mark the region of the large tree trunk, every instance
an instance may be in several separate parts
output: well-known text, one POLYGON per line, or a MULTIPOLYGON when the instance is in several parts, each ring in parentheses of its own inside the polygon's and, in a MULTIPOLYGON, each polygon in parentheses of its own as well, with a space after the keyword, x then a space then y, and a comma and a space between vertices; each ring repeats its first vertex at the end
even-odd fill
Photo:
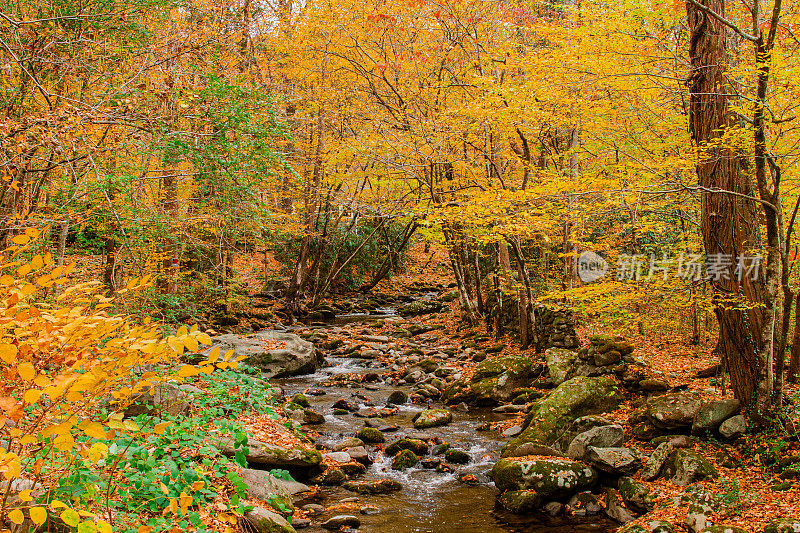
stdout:
MULTIPOLYGON (((727 260, 734 262, 726 274, 711 276, 715 314, 720 325, 720 342, 731 377, 731 383, 735 396, 750 408, 759 381, 760 357, 764 343, 762 335, 765 293, 764 277, 760 274, 755 280, 749 275, 737 276, 733 268, 740 257, 752 254, 757 240, 758 223, 757 206, 750 198, 754 193, 751 181, 742 168, 743 161, 740 154, 716 141, 732 120, 728 104, 727 83, 724 72, 727 64, 726 29, 720 21, 706 13, 691 2, 686 2, 691 37, 690 42, 691 74, 687 82, 690 94, 690 110, 689 125, 693 143, 701 152, 697 170, 699 184, 703 191, 701 201, 701 230, 706 254, 710 263, 727 260)), ((719 14, 725 13, 725 0, 702 0, 702 4, 719 14)))

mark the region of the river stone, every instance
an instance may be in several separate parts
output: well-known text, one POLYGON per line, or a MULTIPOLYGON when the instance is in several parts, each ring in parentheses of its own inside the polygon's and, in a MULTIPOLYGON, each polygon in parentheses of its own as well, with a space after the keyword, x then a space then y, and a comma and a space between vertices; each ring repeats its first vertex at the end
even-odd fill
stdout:
POLYGON ((724 421, 720 426, 719 429, 720 434, 727 439, 734 439, 744 434, 748 428, 746 419, 741 415, 736 415, 724 421))
POLYGON ((406 449, 399 452, 393 459, 392 464, 392 468, 396 470, 405 470, 414 466, 419 462, 419 457, 415 453, 410 450, 406 449))
POLYGON ((402 484, 396 480, 388 479, 381 479, 373 481, 348 481, 341 486, 349 491, 361 494, 386 494, 398 491, 402 489, 402 484))
POLYGON ((371 465, 374 462, 367 451, 363 446, 355 446, 357 447, 348 448, 346 451, 352 460, 356 461, 367 466, 371 465))
POLYGON ((777 518, 768 523, 764 530, 764 533, 800 533, 800 520, 796 519, 777 518))
POLYGON ((517 394, 519 389, 526 387, 542 372, 541 363, 533 355, 506 355, 484 360, 478 366, 470 379, 458 379, 447 386, 442 395, 442 399, 448 403, 465 402, 472 405, 483 406, 493 406, 510 401, 517 394))
POLYGON ((428 445, 422 440, 410 438, 403 438, 393 442, 386 447, 385 452, 386 455, 393 456, 402 450, 411 450, 417 455, 426 455, 428 452, 428 445))
POLYGON ((168 414, 172 416, 178 416, 186 412, 189 408, 189 397, 186 392, 180 389, 177 385, 170 383, 161 383, 152 386, 148 391, 136 394, 131 397, 127 406, 123 409, 123 413, 126 418, 134 418, 140 415, 168 414))
POLYGON ((641 468, 642 462, 638 453, 635 449, 623 447, 612 447, 598 448, 591 446, 587 448, 585 459, 590 465, 602 471, 614 475, 631 475, 641 468))
MULTIPOLYGON (((302 467, 312 467, 322 463, 322 456, 319 451, 302 448, 288 448, 272 444, 268 444, 254 439, 249 439, 246 448, 246 459, 248 463, 269 466, 273 468, 302 467)), ((232 458, 235 454, 232 442, 217 445, 223 454, 232 458)))
POLYGON ((587 451, 587 447, 592 446, 600 448, 607 447, 618 447, 623 444, 625 437, 622 426, 616 425, 599 426, 591 429, 576 436, 570 443, 566 454, 571 458, 580 460, 584 458, 587 451))
POLYGON ((260 507, 255 507, 245 515, 248 523, 259 533, 296 533, 296 531, 288 522, 284 517, 277 513, 260 507))
POLYGON ((351 459, 349 454, 343 450, 339 452, 329 452, 324 455, 325 458, 338 463, 345 463, 350 462, 351 459))
POLYGON ((503 456, 508 456, 514 449, 527 442, 551 446, 558 441, 577 418, 593 414, 598 414, 616 409, 622 400, 622 396, 613 380, 607 377, 575 377, 561 384, 535 406, 526 420, 527 425, 522 434, 510 442, 503 450, 503 456))
POLYGON ((317 425, 324 424, 325 420, 324 416, 316 412, 311 409, 304 409, 302 413, 302 422, 307 425, 317 425))
POLYGON ((294 481, 288 481, 274 477, 269 472, 262 470, 248 469, 244 468, 240 476, 247 487, 247 493, 248 497, 264 501, 268 500, 271 495, 286 498, 290 500, 292 496, 310 490, 307 485, 294 481))
POLYGON ((704 528, 700 533, 749 533, 748 531, 741 528, 735 526, 725 525, 715 525, 704 528))
POLYGON ((351 437, 342 442, 337 444, 333 446, 332 451, 338 452, 348 450, 346 449, 362 446, 366 443, 362 440, 355 437, 351 437))
POLYGON ((387 404, 394 405, 400 405, 405 404, 408 400, 408 395, 404 391, 400 390, 396 390, 391 393, 388 397, 387 404))
POLYGON ((740 409, 740 401, 736 399, 726 399, 706 402, 702 403, 694 417, 691 431, 693 435, 703 435, 707 433, 716 431, 724 421, 738 413, 740 409))
POLYGON ((551 379, 556 386, 566 381, 571 373, 574 369, 574 365, 577 353, 571 350, 559 348, 548 348, 544 353, 549 374, 551 379))
POLYGON ((563 453, 551 447, 532 443, 524 443, 508 455, 508 457, 524 457, 529 455, 551 457, 564 457, 563 453))
POLYGON ((570 459, 550 458, 525 459, 520 458, 505 458, 498 461, 491 470, 491 475, 498 489, 502 491, 509 490, 520 490, 533 489, 544 499, 555 499, 568 496, 576 492, 591 488, 597 482, 597 474, 594 470, 582 463, 570 459))
POLYGON ((260 331, 260 332, 245 336, 230 334, 214 337, 212 346, 202 352, 207 355, 218 346, 223 354, 229 350, 233 350, 231 361, 244 355, 243 363, 257 368, 263 372, 268 378, 290 376, 312 373, 324 363, 324 357, 317 351, 312 343, 302 339, 297 335, 280 331, 260 331), (269 348, 277 344, 279 348, 269 348))
POLYGON ((674 443, 668 441, 661 444, 654 450, 644 467, 641 474, 643 479, 647 481, 652 481, 658 477, 666 460, 675 449, 674 443))
POLYGON ((398 315, 405 317, 414 316, 441 312, 444 306, 441 302, 430 300, 418 300, 399 307, 396 311, 398 315))
POLYGON ((498 499, 499 504, 507 510, 517 514, 528 514, 534 511, 542 505, 542 497, 534 490, 520 490, 518 491, 508 491, 502 494, 498 499))
POLYGON ((590 492, 586 491, 573 495, 567 503, 567 506, 573 516, 594 516, 600 514, 603 509, 598 497, 590 492))
POLYGON ((665 463, 663 469, 664 476, 672 479, 673 483, 678 485, 685 486, 695 482, 717 477, 716 469, 702 456, 693 450, 685 449, 679 449, 672 452, 665 463))
POLYGON ((296 404, 304 408, 311 408, 310 403, 306 396, 301 393, 296 393, 291 398, 291 402, 296 404))
POLYGON ((340 468, 331 468, 329 467, 321 474, 312 480, 316 483, 326 486, 337 486, 341 485, 347 481, 347 474, 340 468))
POLYGON ((450 449, 445 452, 445 460, 451 463, 456 464, 465 464, 469 463, 471 459, 470 455, 466 451, 455 449, 450 449))
POLYGON ((424 429, 446 425, 452 422, 453 417, 451 412, 445 409, 429 409, 421 412, 414 416, 413 421, 414 427, 417 429, 424 429))
POLYGON ((649 512, 653 507, 654 503, 650 488, 646 485, 637 481, 630 477, 624 476, 618 479, 618 489, 621 496, 628 508, 637 513, 642 514, 649 512))
POLYGON ((688 393, 677 393, 675 394, 667 394, 648 398, 644 413, 648 421, 656 427, 661 429, 668 430, 687 428, 692 426, 693 421, 700 408, 700 403, 699 399, 688 393))
POLYGON ((358 517, 351 515, 337 515, 320 524, 323 528, 336 531, 347 527, 352 528, 356 528, 360 527, 361 523, 360 519, 358 517))

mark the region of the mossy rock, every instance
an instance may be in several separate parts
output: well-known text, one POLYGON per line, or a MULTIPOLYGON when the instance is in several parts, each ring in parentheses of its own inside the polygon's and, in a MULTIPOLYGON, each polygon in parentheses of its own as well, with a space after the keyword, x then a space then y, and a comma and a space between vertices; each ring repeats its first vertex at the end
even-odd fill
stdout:
POLYGON ((509 443, 503 450, 503 456, 507 456, 523 443, 532 443, 550 446, 566 435, 573 422, 580 417, 612 411, 618 407, 623 398, 615 382, 607 377, 581 377, 570 379, 557 387, 545 398, 537 402, 526 420, 526 425, 523 433, 509 443))
POLYGON ((498 499, 499 504, 504 508, 513 513, 520 514, 529 514, 539 508, 542 504, 542 498, 535 490, 520 490, 518 491, 508 491, 502 494, 498 499))
POLYGON ((748 531, 741 528, 735 526, 723 525, 713 525, 702 529, 700 533, 749 533, 748 531))
POLYGON ((452 422, 453 418, 452 413, 445 409, 428 409, 416 414, 412 419, 414 427, 417 429, 424 429, 446 425, 452 422))
POLYGON ((408 449, 405 449, 396 454, 392 462, 392 468, 396 470, 404 470, 412 467, 416 465, 419 461, 419 457, 412 451, 408 449))
POLYGON ((456 464, 466 464, 470 462, 471 456, 466 452, 462 450, 454 449, 448 449, 445 453, 445 460, 451 463, 456 464))
POLYGON ((429 300, 419 300, 400 306, 397 310, 397 314, 404 317, 411 316, 415 316, 434 313, 437 313, 443 310, 444 306, 441 302, 429 300))
POLYGON ((556 386, 566 381, 575 369, 575 362, 577 358, 577 353, 573 351, 559 348, 550 348, 545 351, 546 362, 550 378, 556 386))
POLYGON ((662 471, 664 476, 671 479, 675 484, 685 486, 700 481, 717 477, 717 472, 713 465, 701 455, 693 450, 689 449, 679 449, 672 452, 664 464, 662 471))
POLYGON ((439 364, 437 361, 430 359, 426 359, 414 364, 410 369, 417 368, 421 369, 424 373, 432 373, 439 368, 439 364))
POLYGON ((618 481, 618 490, 627 507, 633 511, 641 514, 646 513, 653 509, 654 501, 650 488, 646 485, 637 481, 631 477, 623 476, 618 481))
POLYGON ((404 404, 408 401, 408 397, 407 393, 401 390, 397 390, 392 392, 389 396, 387 400, 387 404, 394 405, 400 405, 404 404))
POLYGON ((291 397, 291 403, 295 404, 303 408, 310 408, 310 403, 306 396, 301 393, 297 393, 291 397))
POLYGON ((356 437, 362 440, 363 442, 371 444, 376 444, 385 442, 385 437, 383 433, 379 430, 375 428, 368 427, 364 427, 356 433, 356 437))
POLYGON ((768 523, 764 530, 764 533, 800 533, 800 520, 796 519, 778 518, 768 523))
POLYGON ((271 510, 265 509, 260 507, 256 507, 246 514, 246 520, 253 530, 259 533, 296 533, 296 530, 279 514, 271 510))
POLYGON ((411 450, 417 455, 426 455, 428 452, 428 446, 423 440, 408 438, 401 438, 387 446, 385 450, 386 455, 395 456, 400 450, 411 450))
POLYGON ((588 490, 597 482, 598 476, 597 472, 583 463, 574 460, 563 458, 538 458, 534 459, 512 458, 498 460, 491 471, 491 475, 498 489, 502 491, 534 490, 544 499, 555 499, 565 497, 581 491, 588 490))
POLYGON ((675 533, 676 529, 675 526, 668 522, 662 521, 650 521, 645 526, 638 524, 633 524, 623 527, 616 532, 618 533, 675 533))

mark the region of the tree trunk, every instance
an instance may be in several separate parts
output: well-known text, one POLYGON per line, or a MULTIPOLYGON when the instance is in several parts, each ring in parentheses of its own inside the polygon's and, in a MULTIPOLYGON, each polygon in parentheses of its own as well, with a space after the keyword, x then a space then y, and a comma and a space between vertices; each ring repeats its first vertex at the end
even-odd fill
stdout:
POLYGON ((796 296, 795 315, 795 325, 791 354, 790 364, 788 374, 788 378, 790 382, 795 383, 797 382, 798 374, 800 371, 800 292, 799 290, 796 296))
MULTIPOLYGON (((742 158, 733 150, 717 141, 733 119, 729 110, 725 70, 727 63, 726 30, 722 23, 688 1, 686 5, 691 34, 690 51, 692 70, 688 82, 690 97, 689 127, 693 142, 701 154, 696 168, 699 184, 703 189, 701 201, 701 229, 706 255, 710 260, 732 261, 751 253, 756 241, 753 234, 758 228, 757 206, 750 198, 753 192, 750 178, 742 170, 742 158)), ((750 275, 736 276, 732 270, 711 278, 714 311, 720 325, 720 342, 731 376, 731 383, 735 396, 750 409, 759 380, 760 356, 763 346, 762 329, 765 325, 764 311, 765 289, 763 277, 752 280, 750 275)), ((717 13, 725 15, 725 0, 701 0, 704 5, 717 13)))

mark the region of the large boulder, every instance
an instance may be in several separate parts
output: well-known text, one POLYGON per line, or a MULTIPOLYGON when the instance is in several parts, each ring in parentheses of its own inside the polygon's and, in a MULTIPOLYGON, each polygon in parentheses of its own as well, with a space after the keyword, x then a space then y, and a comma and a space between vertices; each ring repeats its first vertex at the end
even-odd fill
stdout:
POLYGON ((768 523, 764 530, 764 533, 800 533, 800 520, 798 519, 778 518, 768 523))
POLYGON ((433 300, 418 300, 399 307, 396 313, 403 317, 423 315, 433 313, 437 313, 443 310, 444 306, 441 302, 433 300))
POLYGON ((247 494, 249 498, 265 501, 272 496, 276 496, 291 501, 291 496, 310 490, 307 485, 294 481, 287 481, 271 475, 267 470, 243 469, 240 476, 247 487, 247 494))
POLYGON ((616 409, 622 401, 622 395, 612 379, 605 377, 575 377, 561 384, 535 406, 526 420, 526 426, 522 433, 504 448, 503 457, 508 456, 517 448, 527 442, 549 446, 558 442, 566 433, 576 419, 589 415, 598 414, 616 409))
POLYGON ((488 358, 480 363, 469 380, 461 379, 455 381, 445 389, 441 398, 449 404, 463 402, 474 405, 491 406, 510 401, 518 393, 518 389, 527 387, 541 370, 538 361, 533 356, 513 355, 488 358))
POLYGON ((640 469, 642 465, 641 457, 635 449, 624 447, 617 447, 597 448, 589 446, 584 460, 599 470, 614 475, 631 475, 640 469))
POLYGON ((229 350, 234 350, 229 359, 234 360, 243 356, 242 362, 259 369, 270 377, 281 377, 312 373, 324 363, 324 357, 316 349, 312 343, 302 339, 297 335, 280 331, 262 331, 249 335, 243 336, 232 334, 221 335, 213 339, 213 345, 202 353, 207 354, 216 347, 220 348, 223 355, 229 350))
POLYGON ((504 491, 535 490, 538 495, 545 499, 555 499, 565 497, 590 488, 596 483, 598 476, 594 470, 581 462, 563 458, 552 458, 507 458, 499 460, 494 466, 491 472, 492 479, 499 490, 504 491))
MULTIPOLYGON (((250 439, 245 447, 244 453, 248 464, 251 464, 279 469, 284 468, 310 468, 319 465, 322 461, 322 456, 319 451, 300 447, 290 448, 250 439)), ((217 444, 223 454, 229 457, 235 456, 236 452, 232 441, 217 444)))
MULTIPOLYGON (((172 383, 160 383, 152 386, 144 392, 133 395, 123 409, 123 413, 126 418, 134 418, 141 415, 167 414, 173 416, 177 416, 186 412, 189 408, 189 395, 178 386, 172 383)), ((116 402, 112 401, 112 405, 116 402)))
POLYGON ((559 348, 548 348, 545 352, 546 363, 550 377, 555 385, 559 385, 568 379, 574 370, 575 362, 577 355, 575 351, 559 348))
POLYGON ((665 430, 672 430, 688 428, 692 426, 694 419, 698 412, 701 404, 699 399, 690 393, 677 393, 651 397, 647 401, 644 413, 648 421, 657 428, 665 430))
POLYGON ((678 485, 686 486, 696 482, 717 477, 717 472, 713 465, 701 455, 693 450, 685 449, 679 449, 672 452, 663 466, 663 472, 665 477, 671 478, 674 483, 678 485))
POLYGON ((702 435, 715 432, 721 425, 725 421, 739 412, 740 408, 740 401, 736 399, 725 399, 706 402, 702 403, 694 417, 691 431, 693 435, 702 435))
POLYGON ((567 455, 571 458, 581 460, 585 457, 587 448, 591 446, 599 448, 610 447, 618 447, 622 445, 625 438, 624 431, 621 425, 613 424, 615 425, 599 426, 578 434, 570 443, 567 450, 567 455))
POLYGON ((633 511, 641 514, 646 513, 653 509, 654 505, 654 499, 648 486, 630 477, 621 477, 618 481, 618 490, 627 507, 633 511))
POLYGON ((245 517, 247 522, 253 529, 259 533, 296 533, 296 531, 283 516, 271 510, 265 509, 261 507, 255 507, 247 513, 245 517))

